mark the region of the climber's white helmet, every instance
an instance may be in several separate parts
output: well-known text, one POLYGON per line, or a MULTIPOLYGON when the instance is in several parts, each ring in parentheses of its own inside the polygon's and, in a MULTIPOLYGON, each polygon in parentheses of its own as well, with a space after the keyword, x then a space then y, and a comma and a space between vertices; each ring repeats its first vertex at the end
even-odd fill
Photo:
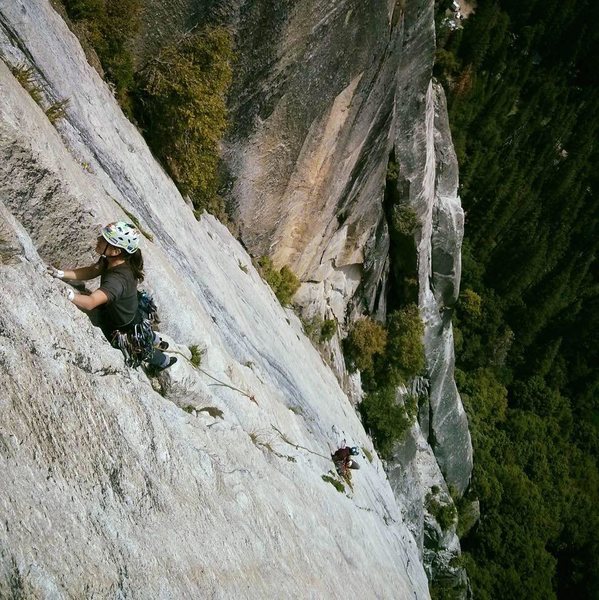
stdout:
POLYGON ((102 230, 101 233, 104 239, 111 245, 124 249, 127 253, 132 254, 136 252, 139 246, 140 236, 140 232, 134 225, 121 221, 107 224, 102 230))

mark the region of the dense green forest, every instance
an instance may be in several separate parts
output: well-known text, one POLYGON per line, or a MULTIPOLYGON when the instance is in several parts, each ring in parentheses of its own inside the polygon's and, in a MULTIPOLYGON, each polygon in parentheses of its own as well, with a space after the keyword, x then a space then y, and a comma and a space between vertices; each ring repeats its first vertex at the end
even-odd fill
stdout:
POLYGON ((461 171, 460 193, 466 215, 462 293, 456 316, 457 379, 469 417, 475 450, 475 466, 470 495, 480 499, 482 516, 476 528, 461 543, 476 600, 503 598, 599 598, 599 345, 594 338, 599 334, 598 232, 599 122, 599 4, 596 0, 479 0, 472 15, 455 31, 446 25, 448 2, 437 2, 438 49, 435 73, 446 89, 453 135, 461 171))

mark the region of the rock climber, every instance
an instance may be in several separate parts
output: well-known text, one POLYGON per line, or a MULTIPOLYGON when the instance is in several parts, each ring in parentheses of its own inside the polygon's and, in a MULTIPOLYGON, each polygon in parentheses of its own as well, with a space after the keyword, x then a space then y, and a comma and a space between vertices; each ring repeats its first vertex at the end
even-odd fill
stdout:
POLYGON ((140 309, 136 285, 144 279, 144 267, 142 254, 139 248, 140 233, 136 227, 128 223, 120 221, 105 225, 97 239, 95 250, 100 256, 99 260, 90 266, 68 270, 61 270, 51 266, 47 266, 47 272, 53 277, 67 281, 76 281, 89 280, 100 276, 100 287, 89 295, 75 293, 73 289, 68 289, 67 298, 78 307, 86 311, 98 309, 99 323, 104 334, 114 347, 121 349, 128 365, 136 367, 143 361, 149 363, 154 374, 170 367, 177 361, 177 357, 169 357, 163 353, 168 347, 152 329, 148 316, 140 309))
POLYGON ((357 446, 349 447, 343 446, 337 450, 332 454, 332 458, 338 472, 342 476, 348 473, 348 469, 360 469, 359 464, 351 457, 359 455, 359 449, 357 446))

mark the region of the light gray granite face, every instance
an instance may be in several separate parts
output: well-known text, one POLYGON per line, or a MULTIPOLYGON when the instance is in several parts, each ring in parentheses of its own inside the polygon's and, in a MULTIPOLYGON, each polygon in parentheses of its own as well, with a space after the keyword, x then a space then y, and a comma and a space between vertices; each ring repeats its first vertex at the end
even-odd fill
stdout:
POLYGON ((88 65, 76 40, 46 1, 0 0, 0 47, 7 60, 29 60, 44 80, 49 94, 70 100, 66 119, 58 124, 60 135, 0 61, 0 391, 0 596, 56 598, 88 597, 107 598, 347 598, 429 598, 428 585, 415 540, 405 524, 379 459, 361 457, 353 492, 341 493, 321 478, 333 467, 328 455, 344 440, 372 451, 372 445, 335 377, 303 334, 298 317, 281 307, 252 266, 248 255, 224 227, 208 216, 199 222, 153 158, 140 135, 121 113, 108 88, 88 65), (64 298, 65 284, 46 276, 43 261, 66 267, 93 261, 93 243, 100 224, 127 217, 123 209, 136 216, 148 235, 142 243, 148 278, 143 285, 153 293, 160 308, 162 331, 180 361, 152 385, 143 373, 125 368, 121 353, 111 348, 89 319, 64 298), (193 343, 206 349, 200 373, 185 360, 193 343))
POLYGON ((407 5, 410 9, 406 15, 406 28, 410 24, 414 33, 404 46, 402 68, 398 76, 406 93, 406 102, 397 104, 395 152, 399 165, 398 187, 407 191, 407 201, 419 217, 420 225, 415 235, 418 257, 419 305, 425 328, 425 348, 429 385, 430 413, 424 435, 432 449, 447 483, 462 495, 469 483, 472 469, 473 453, 467 418, 454 379, 454 354, 451 310, 458 296, 461 270, 461 244, 463 233, 463 214, 458 193, 458 167, 451 139, 443 90, 431 80, 432 58, 434 51, 434 25, 431 4, 414 2, 407 5), (421 62, 423 56, 429 57, 428 67, 421 62), (410 89, 418 90, 417 94, 407 94, 410 89), (414 63, 420 67, 413 70, 414 63))

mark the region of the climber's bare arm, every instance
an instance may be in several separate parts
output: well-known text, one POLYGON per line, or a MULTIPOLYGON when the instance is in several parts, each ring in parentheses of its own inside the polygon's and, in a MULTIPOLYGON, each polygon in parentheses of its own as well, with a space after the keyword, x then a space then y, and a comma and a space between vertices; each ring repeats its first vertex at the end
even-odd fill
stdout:
POLYGON ((101 268, 99 262, 96 262, 95 264, 85 267, 75 269, 71 270, 64 270, 64 276, 61 278, 64 280, 75 280, 80 281, 93 279, 101 275, 101 268))
POLYGON ((103 290, 99 289, 89 295, 79 294, 75 295, 72 301, 75 305, 82 309, 87 310, 91 310, 95 308, 100 305, 105 304, 109 299, 106 293, 103 290))

